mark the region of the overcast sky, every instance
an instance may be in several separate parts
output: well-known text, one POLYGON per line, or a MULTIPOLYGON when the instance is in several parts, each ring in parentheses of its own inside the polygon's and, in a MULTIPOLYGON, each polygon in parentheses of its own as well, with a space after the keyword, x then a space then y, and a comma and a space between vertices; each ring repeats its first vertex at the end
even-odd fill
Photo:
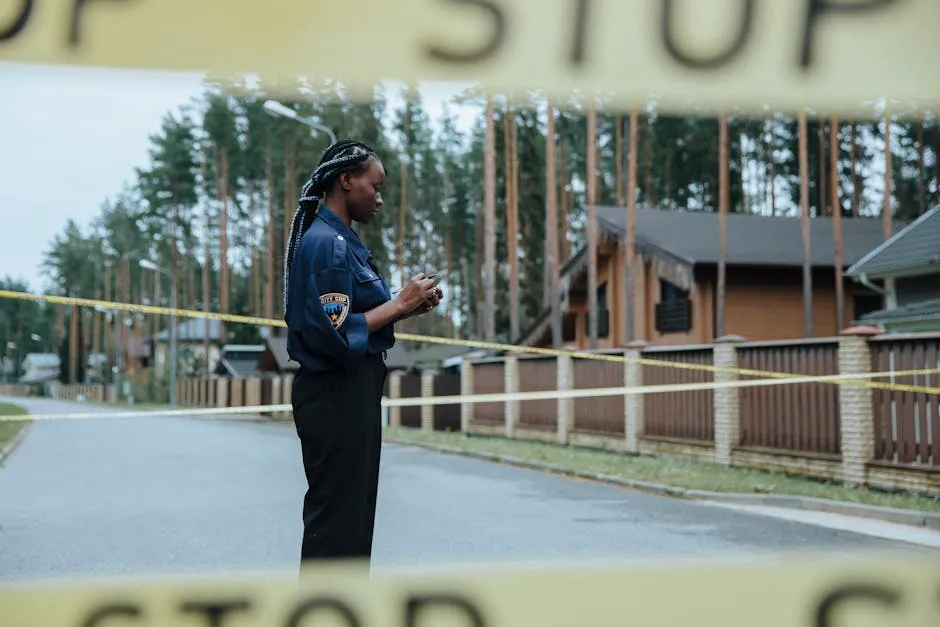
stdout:
MULTIPOLYGON (((40 273, 42 255, 70 217, 84 229, 98 214, 103 201, 119 193, 125 184, 133 180, 134 168, 148 165, 149 135, 158 132, 163 115, 202 94, 201 74, 50 68, 0 62, 0 83, 5 98, 0 99, 0 214, 6 219, 0 233, 0 276, 26 280, 32 292, 42 289, 45 282, 40 273)), ((439 117, 443 102, 465 86, 443 85, 422 89, 431 119, 439 117)), ((463 129, 470 123, 471 116, 463 114, 458 121, 463 129)), ((398 105, 391 97, 389 105, 398 105)))

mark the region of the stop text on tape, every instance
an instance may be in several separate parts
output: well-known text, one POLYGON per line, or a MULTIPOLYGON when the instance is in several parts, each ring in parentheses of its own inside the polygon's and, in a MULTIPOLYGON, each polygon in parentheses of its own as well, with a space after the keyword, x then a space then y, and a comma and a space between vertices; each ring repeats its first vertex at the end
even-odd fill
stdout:
POLYGON ((342 3, 267 0, 263 3, 233 3, 228 0, 38 0, 10 0, 0 7, 0 60, 79 66, 211 72, 220 75, 257 74, 276 82, 304 75, 329 76, 354 88, 370 88, 384 80, 419 81, 434 80, 478 82, 490 90, 523 95, 538 90, 562 99, 577 93, 601 93, 610 104, 634 107, 655 99, 662 109, 737 109, 762 113, 767 105, 781 111, 807 107, 832 114, 876 116, 873 103, 887 97, 912 110, 940 109, 940 89, 934 60, 940 57, 940 39, 935 37, 935 25, 940 23, 940 5, 934 0, 524 0, 359 0, 356 11, 369 19, 349 19, 349 8, 342 3))
POLYGON ((940 568, 928 558, 901 559, 882 555, 857 558, 805 556, 767 558, 741 563, 725 560, 662 560, 652 563, 560 564, 531 566, 496 564, 470 569, 437 569, 369 575, 364 564, 349 562, 305 568, 300 577, 283 575, 161 578, 125 583, 83 583, 0 586, 0 611, 6 627, 94 627, 131 626, 294 627, 313 624, 341 627, 507 627, 514 624, 555 627, 615 625, 729 627, 881 627, 934 627, 940 611, 940 568))

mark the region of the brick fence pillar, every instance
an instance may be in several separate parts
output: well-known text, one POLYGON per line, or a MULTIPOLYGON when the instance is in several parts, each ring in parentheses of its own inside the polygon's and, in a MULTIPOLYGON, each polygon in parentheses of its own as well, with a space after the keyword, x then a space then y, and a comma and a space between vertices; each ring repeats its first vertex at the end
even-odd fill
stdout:
MULTIPOLYGON (((420 407, 421 429, 425 431, 433 431, 435 406, 430 404, 425 404, 420 407)), ((421 394, 422 398, 429 398, 434 396, 434 384, 435 376, 433 372, 423 372, 421 374, 421 394)))
MULTIPOLYGON (((871 388, 849 385, 839 385, 839 391, 843 481, 850 486, 860 486, 866 484, 867 474, 867 463, 874 458, 875 448, 874 417, 871 388)), ((869 339, 881 333, 876 327, 860 326, 841 331, 838 352, 839 374, 859 374, 871 372, 871 356, 869 339)))
POLYGON ((259 406, 261 403, 261 391, 262 383, 260 378, 253 378, 244 379, 244 406, 259 406))
MULTIPOLYGON (((402 375, 401 371, 396 370, 389 374, 389 399, 401 399, 401 383, 402 375)), ((401 427, 401 406, 393 406, 389 408, 389 426, 394 427, 401 427)))
MULTIPOLYGON (((506 356, 504 363, 505 393, 515 393, 519 391, 519 364, 517 356, 506 356)), ((518 400, 507 400, 505 403, 504 436, 509 439, 514 438, 515 432, 515 428, 519 421, 520 403, 518 400)))
MULTIPOLYGON (((726 387, 714 389, 714 458, 716 463, 727 466, 731 465, 733 452, 740 442, 740 387, 726 387)), ((713 365, 720 368, 729 368, 733 369, 738 367, 737 344, 746 340, 742 336, 728 335, 717 339, 713 351, 713 365)), ((715 382, 736 382, 739 378, 737 372, 717 371, 713 373, 715 382)))
MULTIPOLYGON (((283 376, 281 384, 281 404, 290 406, 292 402, 292 390, 293 388, 294 374, 287 374, 283 376)), ((280 418, 291 420, 293 419, 293 413, 292 409, 288 409, 287 411, 279 415, 280 418)))
MULTIPOLYGON (((557 398, 557 443, 562 444, 568 444, 570 431, 574 424, 574 410, 575 404, 573 398, 557 398)), ((556 360, 557 372, 557 390, 562 391, 572 390, 574 386, 574 374, 572 357, 565 355, 559 355, 556 360)))
MULTIPOLYGON (((474 371, 473 364, 469 359, 463 358, 461 365, 461 373, 460 386, 462 395, 469 395, 473 394, 474 385, 473 378, 474 371)), ((461 411, 461 433, 469 433, 474 411, 474 403, 462 402, 460 407, 461 411)))
POLYGON ((216 381, 216 406, 221 408, 228 407, 229 387, 230 380, 226 378, 218 378, 216 381))
MULTIPOLYGON (((271 392, 269 402, 270 406, 281 404, 283 380, 281 376, 275 376, 271 378, 270 385, 271 392)), ((273 418, 277 418, 277 413, 272 412, 267 413, 273 418)))
MULTIPOLYGON (((628 453, 639 453, 639 440, 644 431, 644 394, 625 394, 625 448, 628 453)), ((649 345, 646 341, 638 340, 628 344, 624 355, 625 359, 624 366, 624 386, 628 388, 639 387, 643 385, 643 365, 637 361, 642 357, 643 349, 649 345)))

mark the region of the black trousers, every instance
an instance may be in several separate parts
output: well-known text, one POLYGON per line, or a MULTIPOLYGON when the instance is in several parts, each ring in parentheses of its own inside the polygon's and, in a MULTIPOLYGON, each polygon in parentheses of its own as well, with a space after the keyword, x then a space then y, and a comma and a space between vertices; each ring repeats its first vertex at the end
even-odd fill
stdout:
POLYGON ((303 501, 303 537, 300 564, 319 559, 371 559, 381 447, 381 398, 387 372, 382 355, 375 355, 344 371, 316 372, 300 370, 292 383, 292 402, 295 425, 300 441, 308 488, 303 501))

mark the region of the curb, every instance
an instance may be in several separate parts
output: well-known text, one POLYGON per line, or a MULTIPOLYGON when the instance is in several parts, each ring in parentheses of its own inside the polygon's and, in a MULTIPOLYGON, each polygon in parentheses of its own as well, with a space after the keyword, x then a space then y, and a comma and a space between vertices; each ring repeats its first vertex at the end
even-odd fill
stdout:
POLYGON ((737 493, 721 493, 690 489, 563 468, 549 463, 531 461, 499 454, 470 451, 450 446, 407 441, 386 436, 384 440, 389 443, 418 447, 438 452, 505 464, 528 469, 549 472, 554 474, 596 481, 658 495, 699 501, 784 508, 846 515, 940 531, 940 514, 915 510, 909 510, 865 505, 819 498, 788 495, 768 495, 737 493))
POLYGON ((15 451, 25 438, 26 435, 32 426, 32 421, 30 421, 20 430, 16 437, 1 450, 0 451, 0 466, 2 466, 6 459, 15 451))

